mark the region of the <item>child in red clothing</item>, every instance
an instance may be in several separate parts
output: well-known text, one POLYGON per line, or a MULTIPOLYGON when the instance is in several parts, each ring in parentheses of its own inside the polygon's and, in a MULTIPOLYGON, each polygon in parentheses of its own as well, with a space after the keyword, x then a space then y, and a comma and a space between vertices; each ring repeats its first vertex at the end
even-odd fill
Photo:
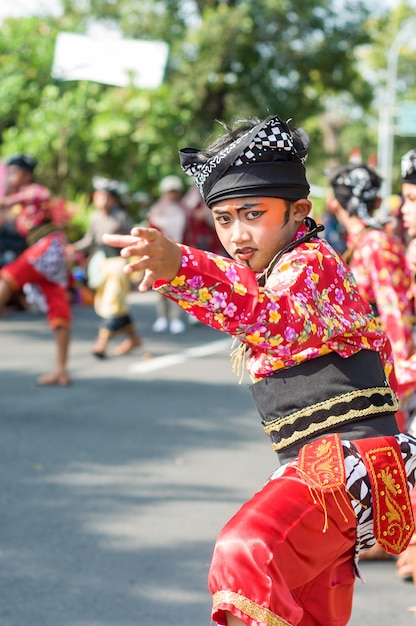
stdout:
POLYGON ((412 310, 408 295, 410 283, 410 273, 406 261, 406 250, 402 241, 395 235, 387 233, 375 217, 375 212, 381 202, 379 191, 382 180, 371 168, 364 164, 346 164, 335 169, 328 176, 334 195, 327 203, 347 233, 347 249, 343 257, 349 264, 357 282, 360 293, 370 304, 374 313, 379 319, 383 329, 390 341, 393 350, 400 408, 397 416, 401 430, 406 431, 409 425, 406 413, 406 406, 410 397, 416 390, 416 363, 415 348, 412 333, 412 310))
POLYGON ((175 243, 152 228, 134 228, 130 236, 104 235, 105 243, 121 248, 122 257, 136 257, 126 271, 144 270, 145 274, 139 290, 153 288, 173 300, 204 323, 232 335, 242 343, 236 354, 245 362, 253 383, 250 389, 280 464, 265 486, 234 515, 217 538, 208 581, 213 598, 212 618, 217 624, 231 626, 343 626, 349 622, 358 554, 373 545, 377 537, 387 551, 397 554, 406 548, 414 527, 408 488, 415 482, 416 440, 398 431, 396 420, 397 398, 390 384, 395 385, 390 344, 359 293, 350 269, 327 242, 317 236, 320 229, 308 216, 311 206, 304 164, 309 142, 303 130, 293 131, 276 115, 262 121, 251 121, 227 133, 204 152, 190 147, 180 152, 183 171, 193 176, 213 216, 218 237, 231 259, 175 243))
MULTIPOLYGON (((412 302, 414 309, 414 305, 416 298, 416 284, 415 280, 416 272, 416 149, 412 149, 402 156, 401 163, 401 175, 403 203, 401 208, 401 212, 403 217, 403 222, 409 241, 407 249, 407 261, 412 280, 409 291, 409 297, 412 302)), ((416 534, 415 532, 408 547, 400 556, 397 561, 396 567, 397 574, 402 578, 412 578, 416 586, 416 534)), ((409 431, 414 436, 416 432, 416 397, 414 394, 409 403, 409 416, 410 420, 409 431)), ((416 511, 416 493, 414 490, 411 495, 414 514, 416 511)), ((415 606, 412 610, 416 610, 415 606)))
POLYGON ((50 192, 47 188, 34 182, 33 174, 36 166, 36 160, 27 155, 18 155, 7 160, 6 177, 7 195, 0 199, 0 221, 7 216, 14 217, 19 233, 26 238, 28 246, 16 260, 4 266, 0 272, 0 309, 9 301, 13 293, 22 289, 25 284, 35 284, 46 299, 48 323, 54 332, 56 347, 56 365, 52 373, 40 377, 37 382, 41 385, 52 385, 66 386, 71 383, 67 368, 68 350, 70 337, 71 313, 68 292, 68 271, 65 254, 66 237, 53 223, 49 208, 50 192))

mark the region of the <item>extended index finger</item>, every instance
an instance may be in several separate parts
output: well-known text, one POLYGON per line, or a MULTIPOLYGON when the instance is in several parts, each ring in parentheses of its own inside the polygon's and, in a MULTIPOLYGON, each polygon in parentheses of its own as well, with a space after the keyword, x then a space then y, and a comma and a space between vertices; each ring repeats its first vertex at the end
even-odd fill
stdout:
POLYGON ((104 234, 102 239, 105 244, 118 248, 122 248, 134 245, 138 243, 138 237, 130 235, 108 234, 104 234))
POLYGON ((144 240, 150 242, 154 241, 160 233, 157 229, 137 226, 132 228, 130 235, 108 234, 103 234, 103 242, 112 246, 122 248, 136 245, 140 240, 144 240))

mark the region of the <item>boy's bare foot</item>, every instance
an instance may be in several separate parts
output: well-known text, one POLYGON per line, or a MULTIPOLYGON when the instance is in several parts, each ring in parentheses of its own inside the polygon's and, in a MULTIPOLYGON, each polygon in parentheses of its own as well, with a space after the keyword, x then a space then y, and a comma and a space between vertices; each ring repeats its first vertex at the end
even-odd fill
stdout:
POLYGON ((142 341, 140 337, 136 336, 137 337, 128 337, 117 346, 114 350, 114 355, 121 356, 127 354, 133 350, 133 349, 142 345, 142 341))
POLYGON ((61 386, 63 387, 71 385, 72 382, 68 374, 64 373, 55 373, 51 374, 47 374, 42 376, 37 379, 37 384, 41 386, 45 386, 52 385, 61 386))

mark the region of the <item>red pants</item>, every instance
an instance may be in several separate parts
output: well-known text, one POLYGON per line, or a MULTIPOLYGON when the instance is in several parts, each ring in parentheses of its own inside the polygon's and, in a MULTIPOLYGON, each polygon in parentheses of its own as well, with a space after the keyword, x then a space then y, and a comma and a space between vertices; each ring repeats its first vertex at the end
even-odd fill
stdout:
POLYGON ((27 248, 16 260, 2 268, 0 272, 1 277, 13 291, 18 291, 27 283, 35 284, 44 295, 47 305, 47 318, 49 325, 52 329, 63 327, 69 327, 71 322, 71 311, 68 294, 67 290, 61 285, 51 282, 32 265, 28 259, 30 248, 27 248))
POLYGON ((337 502, 331 494, 325 495, 325 507, 328 518, 325 532, 325 510, 319 502, 315 502, 307 485, 299 478, 296 468, 289 466, 282 476, 272 480, 237 512, 220 533, 215 548, 209 578, 210 591, 213 595, 213 621, 221 625, 227 625, 225 611, 229 611, 249 626, 345 626, 350 618, 354 583, 354 554, 356 535, 356 520, 346 491, 336 492, 337 502))

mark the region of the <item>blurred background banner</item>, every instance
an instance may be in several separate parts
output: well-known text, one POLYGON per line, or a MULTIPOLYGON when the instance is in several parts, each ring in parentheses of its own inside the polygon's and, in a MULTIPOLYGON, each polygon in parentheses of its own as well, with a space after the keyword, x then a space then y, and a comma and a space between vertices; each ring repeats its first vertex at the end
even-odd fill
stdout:
POLYGON ((53 78, 65 81, 80 80, 86 80, 114 86, 124 87, 130 85, 143 88, 157 88, 163 81, 164 73, 168 55, 168 45, 160 41, 152 41, 110 38, 104 39, 95 39, 89 36, 63 32, 58 35, 56 40, 52 71, 53 78))
POLYGON ((397 125, 398 124, 397 130, 397 134, 404 136, 416 137, 416 101, 406 101, 399 105, 397 125))

